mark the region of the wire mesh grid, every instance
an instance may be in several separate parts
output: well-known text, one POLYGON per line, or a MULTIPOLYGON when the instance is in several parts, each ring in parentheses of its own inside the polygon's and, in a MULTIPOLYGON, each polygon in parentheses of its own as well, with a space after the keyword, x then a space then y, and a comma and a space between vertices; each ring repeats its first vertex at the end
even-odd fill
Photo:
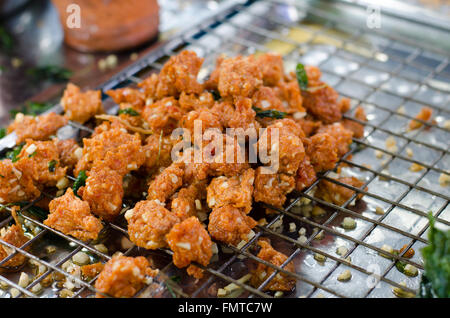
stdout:
MULTIPOLYGON (((187 297, 208 297, 217 295, 217 288, 233 283, 242 288, 241 297, 269 297, 280 296, 263 290, 280 272, 297 280, 295 291, 285 296, 294 297, 393 297, 392 287, 399 288, 406 292, 415 293, 421 277, 408 277, 396 270, 395 265, 398 260, 423 270, 422 261, 418 252, 411 259, 403 256, 409 248, 419 251, 427 242, 426 235, 428 227, 427 215, 430 210, 439 223, 450 226, 449 190, 439 185, 439 175, 448 175, 450 131, 443 125, 450 111, 450 96, 445 88, 437 84, 450 82, 449 56, 442 52, 434 51, 397 39, 391 35, 354 26, 338 19, 319 9, 315 9, 298 2, 286 3, 274 0, 244 2, 209 19, 191 31, 181 35, 139 61, 102 86, 103 90, 136 84, 148 73, 158 71, 169 57, 184 49, 192 49, 206 59, 199 77, 206 77, 214 66, 215 58, 222 53, 230 55, 256 53, 275 50, 283 54, 286 69, 293 68, 297 62, 319 66, 323 73, 323 78, 341 94, 351 99, 353 108, 360 105, 365 109, 369 122, 361 122, 349 115, 343 117, 365 125, 364 138, 354 139, 353 148, 337 163, 342 167, 341 172, 364 180, 364 185, 359 188, 340 182, 332 171, 320 175, 315 183, 301 193, 292 193, 284 209, 269 207, 277 212, 266 225, 259 225, 253 238, 242 247, 221 245, 220 260, 206 267, 196 264, 210 275, 198 282, 170 287, 167 277, 174 272, 184 275, 171 263, 171 250, 145 251, 132 245, 122 246, 118 249, 128 255, 146 254, 158 263, 161 273, 150 292, 141 291, 136 296, 169 296, 174 293, 187 297), (354 191, 353 195, 341 206, 316 198, 313 192, 322 179, 354 191), (270 237, 275 247, 289 256, 282 265, 277 266, 256 257, 255 243, 261 236, 270 237), (257 289, 239 278, 250 263, 260 263, 275 269, 257 289), (434 122, 422 122, 422 128, 409 132, 405 130, 409 122, 425 104, 433 109, 434 122), (346 231, 340 225, 345 216, 353 217, 357 224, 356 230, 346 231), (310 202, 325 209, 326 214, 319 217, 311 217, 310 202), (352 279, 344 283, 337 280, 337 276, 345 269, 351 270, 352 279), (386 244, 399 248, 406 244, 404 251, 398 254, 387 252, 381 247, 386 244), (389 137, 395 138, 397 146, 396 152, 387 147, 385 141, 389 137), (300 240, 297 231, 302 227, 308 239, 300 240), (295 263, 295 272, 288 271, 285 266, 291 262, 295 263), (421 165, 418 171, 410 171, 411 164, 421 165), (347 249, 343 253, 336 254, 336 249, 343 246, 347 249), (314 259, 317 254, 324 256, 322 263, 314 259), (359 194, 363 194, 363 200, 354 201, 359 194), (295 224, 296 231, 292 231, 291 223, 295 224)), ((18 290, 15 297, 39 297, 32 291, 35 286, 43 283, 49 275, 61 274, 78 286, 68 297, 86 297, 95 293, 94 283, 96 278, 86 281, 64 270, 63 264, 79 251, 87 251, 94 259, 106 262, 112 255, 100 251, 91 243, 85 243, 56 231, 27 215, 26 211, 38 201, 50 195, 46 194, 21 209, 23 219, 39 228, 36 235, 22 247, 17 248, 1 240, 1 244, 11 249, 12 253, 0 262, 0 266, 19 253, 44 266, 46 270, 25 287, 18 285, 18 276, 0 275, 0 281, 18 290), (30 253, 29 246, 38 244, 42 237, 55 234, 69 244, 69 251, 53 259, 30 253)), ((108 224, 104 232, 114 232, 109 237, 127 237, 127 230, 123 222, 108 224)), ((75 128, 92 132, 90 128, 72 124, 75 128)), ((2 228, 11 221, 10 217, 0 223, 2 228)), ((113 113, 118 107, 113 107, 108 110, 113 113)))

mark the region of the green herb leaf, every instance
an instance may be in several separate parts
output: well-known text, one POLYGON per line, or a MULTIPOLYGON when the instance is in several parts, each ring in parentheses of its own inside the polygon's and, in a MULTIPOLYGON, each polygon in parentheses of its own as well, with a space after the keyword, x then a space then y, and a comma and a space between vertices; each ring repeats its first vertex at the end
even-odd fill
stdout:
POLYGON ((139 116, 139 113, 135 110, 131 108, 127 108, 125 109, 121 109, 118 111, 118 115, 122 114, 126 114, 132 116, 139 116))
POLYGON ((48 164, 48 168, 49 172, 54 172, 57 164, 59 162, 55 160, 51 160, 48 164))
POLYGON ((27 158, 31 158, 35 156, 36 155, 36 151, 31 154, 27 156, 29 157, 27 158))
POLYGON ((41 66, 28 69, 26 73, 30 76, 37 81, 43 81, 47 80, 55 82, 63 82, 68 80, 72 76, 72 72, 65 68, 59 66, 53 65, 49 65, 45 66, 41 66))
POLYGON ((424 261, 425 274, 422 276, 422 280, 419 297, 425 297, 450 298, 450 230, 442 231, 435 227, 435 220, 430 212, 429 217, 430 227, 428 235, 429 245, 422 249, 422 254, 424 261))
POLYGON ((256 112, 256 116, 261 117, 267 117, 276 119, 280 119, 284 118, 287 114, 284 112, 283 112, 276 110, 263 110, 257 107, 252 107, 255 112, 256 112))
POLYGON ((77 192, 80 187, 84 186, 87 178, 87 176, 84 170, 81 170, 78 175, 73 185, 73 192, 78 196, 77 192))
POLYGON ((171 276, 170 279, 176 283, 180 283, 181 279, 181 277, 179 276, 173 275, 175 276, 171 276))
POLYGON ((0 27, 0 46, 4 51, 8 52, 12 50, 14 42, 12 36, 6 30, 4 27, 0 27))
POLYGON ((10 152, 9 150, 6 154, 6 158, 11 160, 13 163, 18 161, 19 160, 18 156, 20 153, 22 149, 25 144, 26 143, 22 143, 14 147, 10 152))
POLYGON ((21 108, 12 110, 10 112, 11 119, 16 117, 17 113, 22 113, 26 115, 30 115, 35 116, 40 114, 51 108, 53 105, 52 103, 48 103, 32 102, 33 101, 25 103, 21 108))
POLYGON ((308 79, 306 71, 303 64, 299 63, 298 63, 296 67, 296 74, 297 80, 299 85, 302 90, 306 90, 308 86, 308 79))
POLYGON ((1 128, 0 131, 0 139, 5 137, 7 134, 6 128, 1 128))

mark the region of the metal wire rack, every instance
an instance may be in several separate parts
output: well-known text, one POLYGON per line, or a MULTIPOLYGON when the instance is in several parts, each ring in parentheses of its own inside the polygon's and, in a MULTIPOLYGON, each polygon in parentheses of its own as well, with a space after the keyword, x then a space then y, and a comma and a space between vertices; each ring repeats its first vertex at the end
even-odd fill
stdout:
MULTIPOLYGON (((264 287, 280 272, 297 279, 296 289, 285 297, 393 297, 392 288, 396 287, 415 294, 421 277, 408 277, 396 270, 395 263, 399 260, 423 270, 419 250, 427 244, 428 210, 444 225, 450 226, 449 189, 438 184, 439 174, 449 175, 449 129, 443 125, 450 112, 450 66, 448 53, 420 46, 379 30, 370 30, 335 17, 323 10, 311 7, 299 1, 288 3, 276 0, 242 1, 173 39, 134 64, 103 85, 101 89, 106 90, 135 84, 151 72, 158 71, 169 57, 184 49, 194 50, 206 59, 200 76, 206 77, 219 54, 248 54, 276 50, 283 54, 286 68, 292 68, 298 62, 320 66, 323 78, 342 95, 351 98, 353 107, 362 105, 370 121, 362 123, 348 114, 344 117, 366 125, 363 139, 354 139, 354 147, 338 163, 346 173, 366 181, 360 189, 338 181, 331 172, 323 173, 315 183, 301 193, 293 193, 284 209, 270 207, 277 212, 266 225, 258 226, 254 237, 241 248, 220 245, 219 258, 207 267, 198 265, 209 274, 200 281, 194 281, 173 265, 170 250, 145 251, 134 246, 117 248, 128 255, 146 255, 152 258, 162 274, 150 292, 142 291, 135 296, 170 297, 170 293, 188 297, 216 297, 217 288, 233 283, 243 289, 240 297, 270 297, 279 296, 264 291, 264 287), (322 179, 355 191, 341 207, 314 197, 313 192, 322 179), (258 258, 255 252, 256 241, 263 236, 270 237, 275 247, 288 255, 286 262, 279 267, 258 258), (250 263, 261 263, 275 270, 257 289, 239 279, 250 263), (411 132, 404 129, 423 105, 432 107, 434 122, 422 122, 421 128, 411 132), (303 204, 305 199, 324 208, 328 212, 320 218, 311 217, 303 204), (356 230, 346 231, 340 226, 342 218, 352 216, 358 224, 356 230), (306 228, 307 241, 299 241, 297 232, 290 231, 289 223, 294 223, 297 230, 302 227, 306 228), (182 282, 173 290, 167 286, 167 276, 180 275, 182 282), (388 253, 381 248, 384 243, 399 248, 406 244, 404 252, 398 254, 388 253), (352 278, 349 282, 339 282, 336 277, 345 269, 351 270, 352 278), (399 150, 392 152, 385 144, 386 137, 394 137, 399 150), (314 253, 326 256, 326 261, 320 264, 314 260, 314 253), (410 247, 417 251, 413 258, 405 258, 404 254, 410 247), (424 168, 414 173, 408 169, 414 163, 424 168), (296 272, 286 271, 286 265, 293 260, 296 272), (338 255, 335 249, 346 245, 346 255, 338 255), (355 201, 358 194, 364 194, 363 200, 355 201), (389 258, 381 257, 379 253, 388 254, 389 258)), ((45 194, 21 209, 22 218, 40 229, 32 239, 18 249, 0 239, 1 244, 15 251, 0 262, 0 266, 19 253, 46 267, 46 271, 23 288, 18 285, 18 275, 0 274, 0 281, 20 292, 14 297, 52 297, 57 289, 37 295, 31 291, 49 275, 59 273, 79 285, 71 297, 89 297, 95 293, 94 280, 85 281, 65 271, 62 265, 80 250, 86 251, 98 260, 106 262, 114 251, 103 253, 96 249, 93 242, 85 243, 47 227, 25 213, 29 208, 49 195, 45 194), (31 252, 28 247, 38 245, 48 235, 61 238, 66 250, 54 257, 42 256, 40 252, 31 252)), ((121 221, 106 225, 104 232, 109 232, 104 244, 127 236, 126 226, 121 221)), ((90 128, 70 123, 73 128, 92 132, 90 128)), ((1 228, 12 220, 9 216, 0 223, 1 228)), ((108 110, 117 111, 116 105, 108 110)))

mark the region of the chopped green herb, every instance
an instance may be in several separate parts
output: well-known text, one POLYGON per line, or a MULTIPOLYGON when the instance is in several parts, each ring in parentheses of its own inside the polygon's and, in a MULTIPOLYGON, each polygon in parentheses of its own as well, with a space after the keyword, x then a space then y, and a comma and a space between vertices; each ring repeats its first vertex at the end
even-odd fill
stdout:
POLYGON ((6 158, 11 160, 13 163, 18 161, 19 160, 18 156, 20 153, 25 143, 22 143, 18 145, 11 150, 6 153, 6 158))
POLYGON ((296 67, 296 74, 297 80, 299 85, 302 90, 306 90, 308 86, 308 79, 306 71, 303 64, 299 63, 298 63, 296 67))
POLYGON ((429 245, 422 249, 422 254, 424 261, 424 265, 425 273, 423 274, 420 288, 419 297, 424 298, 450 298, 450 230, 444 231, 440 230, 435 227, 435 220, 430 211, 429 216, 430 227, 428 235, 429 245))
POLYGON ((73 192, 78 196, 77 192, 80 187, 84 186, 87 178, 87 176, 84 170, 81 170, 78 175, 73 185, 73 192))
POLYGON ((36 151, 34 152, 33 153, 28 155, 28 158, 31 158, 35 156, 36 155, 36 151))
POLYGON ((21 108, 12 110, 10 112, 10 116, 14 119, 17 114, 18 113, 23 113, 23 114, 36 116, 51 108, 54 104, 50 103, 30 102, 26 102, 21 108))
POLYGON ((284 112, 283 112, 276 110, 263 110, 257 107, 252 107, 255 112, 256 112, 256 116, 261 117, 267 117, 276 119, 280 119, 284 118, 287 114, 284 112))
POLYGON ((4 27, 0 27, 0 45, 1 49, 7 52, 11 51, 13 47, 13 41, 14 43, 12 36, 6 30, 4 27))
POLYGON ((65 68, 59 66, 53 65, 49 65, 45 66, 40 66, 28 69, 27 71, 27 75, 31 76, 34 80, 39 81, 44 81, 46 80, 56 82, 63 82, 68 80, 72 76, 72 72, 65 68))
POLYGON ((180 283, 181 279, 181 277, 179 276, 173 275, 175 276, 171 276, 170 279, 176 283, 180 283))
POLYGON ((138 112, 131 108, 127 108, 125 109, 120 109, 118 112, 119 116, 121 114, 126 114, 132 116, 139 116, 139 113, 138 112))
POLYGON ((51 160, 48 164, 48 168, 49 172, 54 172, 55 170, 55 168, 58 162, 55 160, 51 160))
POLYGON ((0 139, 6 136, 7 134, 6 128, 1 128, 0 131, 0 139))

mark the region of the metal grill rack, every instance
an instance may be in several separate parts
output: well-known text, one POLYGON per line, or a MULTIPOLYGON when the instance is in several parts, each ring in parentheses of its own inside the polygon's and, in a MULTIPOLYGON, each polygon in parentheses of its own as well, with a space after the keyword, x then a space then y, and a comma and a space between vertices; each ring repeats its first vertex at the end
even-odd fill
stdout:
MULTIPOLYGON (((355 139, 351 150, 337 164, 344 164, 343 174, 355 176, 366 182, 360 189, 337 181, 332 171, 325 173, 310 187, 301 193, 293 193, 284 209, 273 208, 278 213, 267 217, 269 221, 267 225, 257 227, 255 236, 242 248, 219 245, 221 252, 218 259, 207 267, 197 265, 209 273, 205 279, 195 282, 171 263, 171 250, 145 251, 134 246, 118 248, 127 255, 148 255, 162 272, 150 290, 142 291, 136 296, 171 296, 171 292, 184 297, 214 297, 218 288, 233 282, 244 290, 240 297, 277 297, 263 289, 280 272, 297 279, 296 290, 285 297, 393 297, 392 288, 396 287, 415 294, 421 277, 407 277, 394 267, 397 260, 416 266, 422 274, 423 267, 419 250, 427 244, 428 210, 445 226, 450 226, 449 188, 438 185, 439 174, 449 174, 449 151, 450 131, 443 126, 450 114, 450 66, 448 53, 420 46, 379 30, 372 30, 339 19, 325 11, 298 1, 261 0, 257 1, 241 1, 176 37, 134 64, 103 85, 101 89, 106 90, 135 84, 149 73, 158 71, 169 57, 184 49, 194 50, 206 59, 199 76, 206 77, 214 66, 215 58, 222 53, 230 55, 255 53, 275 50, 283 54, 286 68, 291 71, 298 62, 320 66, 324 79, 342 95, 351 98, 353 107, 360 104, 365 110, 369 120, 365 125, 365 136, 361 139, 355 139), (320 180, 326 180, 355 191, 353 196, 340 206, 315 198, 313 192, 320 180), (256 241, 262 236, 269 237, 276 249, 283 251, 289 257, 283 265, 277 266, 259 259, 255 252, 256 241), (249 263, 262 263, 276 270, 257 289, 241 281, 242 271, 249 263), (434 123, 424 122, 420 129, 410 132, 404 129, 424 104, 433 109, 434 123), (404 245, 417 251, 412 259, 385 252, 381 248, 385 243, 397 249, 404 245), (305 199, 323 207, 328 213, 320 218, 308 216, 303 203, 305 199), (344 216, 352 216, 357 222, 356 230, 346 231, 340 225, 344 216), (289 223, 296 223, 296 230, 304 226, 308 238, 306 242, 299 241, 297 232, 289 232, 289 223), (352 278, 349 282, 339 282, 336 277, 345 269, 351 270, 352 278), (384 144, 389 136, 396 140, 398 151, 392 152, 384 144), (170 275, 179 275, 182 281, 174 287, 167 288, 170 275), (348 250, 344 256, 336 254, 337 246, 346 246, 348 250), (326 261, 321 264, 314 260, 315 253, 326 256, 326 261), (408 169, 414 162, 424 168, 416 173, 408 169), (296 272, 286 271, 286 265, 293 260, 296 272), (362 201, 354 201, 358 194, 364 194, 362 201), (384 214, 374 213, 381 208, 384 214), (391 258, 380 257, 381 252, 391 258)), ((0 274, 0 281, 20 291, 16 297, 54 297, 56 288, 35 296, 31 289, 55 271, 80 284, 71 297, 88 297, 95 293, 94 280, 84 281, 64 271, 62 265, 81 249, 88 252, 103 263, 110 259, 113 250, 106 254, 97 250, 92 243, 85 243, 56 231, 27 215, 26 211, 37 202, 33 202, 21 209, 24 219, 41 230, 22 247, 16 248, 1 240, 1 244, 13 249, 14 253, 0 262, 0 266, 19 253, 45 266, 47 271, 25 287, 18 286, 18 274, 0 274), (49 258, 29 251, 27 247, 37 245, 48 235, 56 235, 65 243, 65 251, 49 258)), ((123 222, 107 225, 105 231, 111 234, 106 240, 116 237, 126 237, 127 231, 123 222)), ((0 223, 1 228, 11 221, 10 216, 0 223)), ((350 114, 344 117, 356 121, 350 114)), ((113 107, 108 110, 112 113, 118 108, 113 107)), ((72 125, 78 129, 91 129, 72 125)))

